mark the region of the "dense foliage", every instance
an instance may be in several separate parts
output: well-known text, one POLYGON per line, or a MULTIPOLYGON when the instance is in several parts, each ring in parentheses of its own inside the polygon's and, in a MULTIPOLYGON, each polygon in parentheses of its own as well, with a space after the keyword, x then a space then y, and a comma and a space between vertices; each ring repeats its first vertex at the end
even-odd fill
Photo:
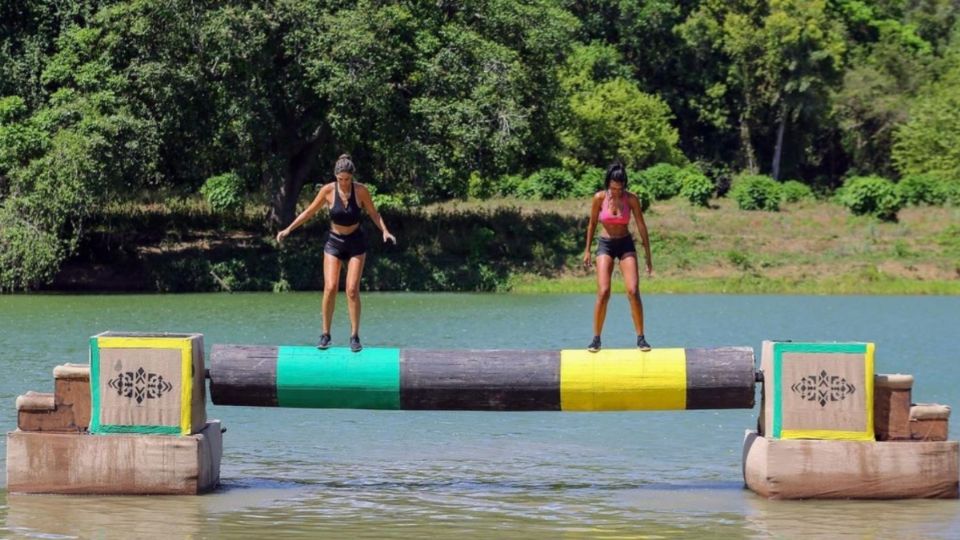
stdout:
MULTIPOLYGON (((374 187, 382 203, 400 208, 453 198, 511 196, 544 199, 587 196, 602 186, 602 169, 615 158, 627 163, 633 187, 658 200, 681 195, 697 206, 726 191, 732 173, 796 179, 820 195, 841 186, 845 178, 874 175, 902 182, 893 195, 912 204, 957 204, 960 191, 960 6, 952 0, 866 2, 862 0, 581 0, 357 1, 260 0, 195 2, 184 0, 0 0, 0 290, 24 289, 49 281, 64 261, 78 254, 92 216, 109 203, 204 196, 215 207, 232 213, 249 201, 266 208, 266 232, 291 222, 303 190, 329 179, 332 162, 343 151, 356 157, 359 178, 374 187)), ((793 184, 781 195, 788 200, 810 196, 793 184)), ((769 210, 781 201, 780 195, 761 204, 769 210)))
POLYGON ((884 178, 876 176, 851 177, 844 185, 840 195, 841 200, 855 215, 870 215, 888 221, 895 221, 899 210, 903 205, 903 200, 892 182, 884 178))
POLYGON ((756 210, 779 211, 781 201, 783 197, 783 186, 767 175, 744 175, 737 178, 734 182, 729 195, 737 202, 739 208, 743 210, 756 210))

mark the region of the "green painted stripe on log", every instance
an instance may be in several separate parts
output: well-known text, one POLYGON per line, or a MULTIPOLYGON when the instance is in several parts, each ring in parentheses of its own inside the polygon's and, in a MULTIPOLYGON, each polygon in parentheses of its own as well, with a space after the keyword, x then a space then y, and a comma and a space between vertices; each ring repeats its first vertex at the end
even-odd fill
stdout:
POLYGON ((725 348, 701 349, 697 348, 685 350, 686 364, 686 409, 708 409, 753 408, 755 401, 755 360, 752 348, 746 347, 727 347, 725 348))
POLYGON ((560 410, 560 351, 502 350, 428 350, 408 349, 401 352, 401 404, 403 409, 414 410, 554 411, 560 410))
POLYGON ((333 348, 321 351, 313 347, 297 346, 282 346, 278 348, 277 369, 277 403, 282 407, 365 409, 400 409, 400 349, 369 348, 356 354, 345 348, 333 348))

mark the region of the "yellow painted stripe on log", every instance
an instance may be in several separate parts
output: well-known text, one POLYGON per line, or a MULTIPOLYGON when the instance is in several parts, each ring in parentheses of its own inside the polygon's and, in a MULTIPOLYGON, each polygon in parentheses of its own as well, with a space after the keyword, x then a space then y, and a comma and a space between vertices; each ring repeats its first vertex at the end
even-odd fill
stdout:
POLYGON ((666 410, 686 409, 686 365, 685 350, 681 348, 670 349, 657 349, 647 352, 636 350, 602 350, 594 354, 584 350, 562 350, 560 373, 561 410, 568 411, 666 410))

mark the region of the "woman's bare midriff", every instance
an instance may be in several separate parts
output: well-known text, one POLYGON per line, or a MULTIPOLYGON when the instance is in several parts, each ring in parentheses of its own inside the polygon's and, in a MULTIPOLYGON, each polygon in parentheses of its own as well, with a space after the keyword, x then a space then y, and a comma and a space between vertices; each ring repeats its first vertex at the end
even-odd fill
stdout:
POLYGON ((629 235, 629 225, 612 225, 602 224, 602 230, 601 237, 605 238, 614 239, 621 238, 629 235))
POLYGON ((331 230, 337 234, 344 236, 351 234, 357 230, 360 225, 358 224, 350 226, 343 226, 335 224, 331 222, 330 225, 331 230))

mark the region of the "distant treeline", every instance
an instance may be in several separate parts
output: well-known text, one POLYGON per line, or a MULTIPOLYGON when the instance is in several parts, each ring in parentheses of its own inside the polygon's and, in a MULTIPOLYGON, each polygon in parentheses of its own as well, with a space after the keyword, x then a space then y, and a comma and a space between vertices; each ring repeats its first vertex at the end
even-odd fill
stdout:
POLYGON ((271 229, 291 221, 304 187, 329 178, 335 156, 348 151, 383 205, 408 207, 453 198, 511 195, 530 198, 576 197, 596 188, 609 161, 620 158, 638 177, 651 197, 664 177, 695 205, 729 189, 742 208, 772 209, 773 202, 811 192, 828 195, 847 182, 838 197, 853 211, 893 219, 900 204, 956 202, 960 163, 960 8, 954 0, 713 0, 674 2, 659 0, 573 0, 377 1, 0 0, 0 290, 28 289, 51 281, 67 258, 80 256, 100 210, 109 204, 191 198, 200 192, 212 207, 229 212, 250 198, 261 202, 271 229))

